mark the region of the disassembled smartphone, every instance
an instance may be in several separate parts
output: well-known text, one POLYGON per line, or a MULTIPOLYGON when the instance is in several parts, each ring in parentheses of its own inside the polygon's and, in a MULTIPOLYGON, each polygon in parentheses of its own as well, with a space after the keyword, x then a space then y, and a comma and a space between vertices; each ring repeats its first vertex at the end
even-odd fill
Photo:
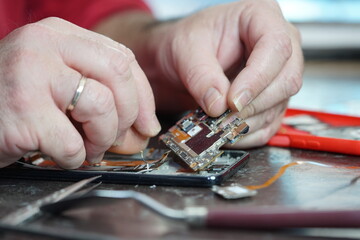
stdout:
POLYGON ((60 168, 50 158, 39 153, 35 153, 29 154, 14 164, 5 168, 0 169, 0 177, 5 178, 37 179, 42 180, 71 181, 76 181, 94 176, 102 175, 101 181, 107 183, 135 184, 150 185, 184 186, 207 187, 215 185, 219 185, 229 178, 248 162, 248 152, 233 150, 226 150, 203 170, 195 172, 184 166, 175 155, 164 149, 146 149, 141 153, 133 155, 123 155, 107 152, 104 157, 104 160, 97 166, 93 166, 86 164, 75 170, 65 170, 60 168))
POLYGON ((81 167, 75 170, 63 170, 49 157, 37 152, 29 153, 15 164, 0 170, 0 177, 9 177, 54 180, 65 180, 75 181, 93 176, 102 175, 101 181, 105 182, 131 184, 191 186, 207 186, 218 185, 233 175, 240 167, 244 166, 248 158, 248 153, 243 151, 227 150, 223 151, 219 148, 228 143, 234 143, 250 130, 248 125, 229 110, 217 118, 208 117, 202 109, 197 109, 184 117, 166 133, 159 138, 177 155, 168 150, 160 149, 148 149, 138 154, 132 155, 122 155, 110 152, 106 153, 101 163, 96 165, 90 165, 85 162, 81 167))

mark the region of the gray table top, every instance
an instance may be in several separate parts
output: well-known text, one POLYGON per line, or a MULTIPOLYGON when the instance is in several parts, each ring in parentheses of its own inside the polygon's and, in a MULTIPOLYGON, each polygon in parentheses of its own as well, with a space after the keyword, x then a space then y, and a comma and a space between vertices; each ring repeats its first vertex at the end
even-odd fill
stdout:
MULTIPOLYGON (((168 206, 180 209, 187 206, 226 207, 268 206, 297 207, 311 209, 339 209, 350 208, 360 209, 360 202, 358 198, 360 194, 360 182, 350 182, 360 175, 360 157, 311 151, 270 147, 257 148, 250 151, 250 162, 224 184, 238 183, 244 185, 258 185, 264 183, 276 173, 280 167, 295 161, 301 161, 303 164, 293 166, 288 168, 282 177, 268 187, 258 190, 258 195, 250 198, 235 200, 226 200, 214 194, 210 188, 176 187, 109 184, 102 184, 97 189, 118 190, 134 190, 148 195, 168 206)), ((189 228, 185 224, 163 218, 151 212, 132 200, 120 200, 113 204, 75 210, 69 212, 61 216, 42 216, 31 221, 25 226, 38 227, 50 227, 59 231, 75 231, 75 233, 100 233, 121 238, 152 238, 156 239, 179 238, 196 239, 200 238, 213 239, 223 238, 266 239, 327 239, 331 237, 359 238, 360 234, 360 229, 302 229, 278 231, 248 231, 244 230, 196 229, 189 228)), ((0 216, 4 216, 10 211, 68 185, 68 182, 54 182, 12 179, 0 179, 0 216)), ((19 239, 11 233, 3 236, 11 239, 19 239)))

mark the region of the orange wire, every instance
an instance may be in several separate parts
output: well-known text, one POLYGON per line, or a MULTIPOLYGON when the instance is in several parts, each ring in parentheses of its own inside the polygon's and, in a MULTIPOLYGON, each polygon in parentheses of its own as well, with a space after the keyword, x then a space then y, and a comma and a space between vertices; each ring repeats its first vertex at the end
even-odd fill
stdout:
POLYGON ((352 166, 346 167, 335 166, 335 168, 346 169, 360 169, 360 167, 356 166, 352 166))
MULTIPOLYGON (((281 167, 275 175, 269 179, 263 184, 259 185, 255 185, 247 186, 245 187, 251 190, 255 190, 265 188, 271 185, 282 176, 289 167, 301 164, 300 162, 292 162, 290 163, 285 165, 281 167)), ((360 169, 360 167, 356 166, 341 167, 337 166, 328 166, 331 167, 347 169, 360 169)), ((310 162, 308 162, 308 164, 313 164, 310 162)))
POLYGON ((277 173, 263 184, 259 185, 255 185, 247 186, 245 187, 251 190, 255 190, 265 188, 269 186, 275 182, 278 179, 285 173, 286 169, 292 166, 299 165, 299 163, 297 162, 292 162, 290 163, 285 165, 281 167, 277 173))

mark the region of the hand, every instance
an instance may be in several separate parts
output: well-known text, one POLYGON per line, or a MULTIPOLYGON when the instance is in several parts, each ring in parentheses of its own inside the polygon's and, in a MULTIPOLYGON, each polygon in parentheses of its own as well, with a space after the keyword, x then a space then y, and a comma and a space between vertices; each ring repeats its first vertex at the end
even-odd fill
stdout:
POLYGON ((187 103, 185 99, 190 99, 186 94, 187 90, 198 104, 211 116, 218 116, 228 108, 240 112, 240 116, 247 119, 250 129, 249 135, 238 143, 235 147, 251 147, 265 144, 278 128, 289 97, 295 94, 301 87, 301 79, 303 68, 303 60, 300 43, 300 37, 298 31, 283 18, 280 8, 275 1, 263 0, 247 0, 239 2, 217 6, 203 11, 174 23, 165 24, 153 29, 152 35, 154 40, 148 44, 155 50, 157 66, 162 76, 155 79, 151 79, 158 102, 165 103, 161 109, 174 109, 178 107, 174 102, 181 104, 187 103), (174 92, 181 92, 177 96, 174 92))
POLYGON ((76 168, 86 159, 91 163, 99 162, 102 158, 104 152, 115 142, 119 145, 116 149, 125 153, 137 152, 146 146, 148 137, 156 135, 160 129, 154 110, 154 102, 152 92, 147 80, 130 50, 108 38, 81 28, 57 18, 48 18, 36 23, 30 24, 16 30, 0 41, 0 163, 1 167, 11 164, 29 151, 38 150, 52 157, 62 168, 76 168), (71 102, 82 74, 88 78, 86 85, 74 110, 67 112, 67 108, 71 102))

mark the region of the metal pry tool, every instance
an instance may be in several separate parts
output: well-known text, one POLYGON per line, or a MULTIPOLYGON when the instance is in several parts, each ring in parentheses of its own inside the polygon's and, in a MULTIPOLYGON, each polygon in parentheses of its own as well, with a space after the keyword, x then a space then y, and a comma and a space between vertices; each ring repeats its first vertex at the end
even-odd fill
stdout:
MULTIPOLYGON (((17 225, 27 220, 41 212, 40 208, 44 205, 54 203, 63 199, 69 196, 82 188, 89 183, 102 176, 97 176, 82 180, 62 189, 61 189, 34 202, 24 207, 18 209, 1 219, 0 218, 0 223, 10 225, 17 225)), ((93 189, 92 187, 89 191, 93 189)))
POLYGON ((129 190, 125 191, 107 190, 94 190, 84 195, 66 199, 52 204, 44 205, 41 209, 46 212, 54 213, 58 213, 75 208, 111 203, 123 199, 133 199, 137 201, 154 212, 164 217, 185 222, 191 226, 204 227, 219 227, 232 228, 255 229, 304 228, 323 227, 332 228, 351 228, 360 227, 360 210, 353 209, 345 210, 313 210, 297 209, 274 207, 255 207, 251 208, 247 207, 239 208, 219 208, 211 209, 204 207, 188 207, 179 210, 170 208, 164 205, 144 194, 134 191, 129 190))

